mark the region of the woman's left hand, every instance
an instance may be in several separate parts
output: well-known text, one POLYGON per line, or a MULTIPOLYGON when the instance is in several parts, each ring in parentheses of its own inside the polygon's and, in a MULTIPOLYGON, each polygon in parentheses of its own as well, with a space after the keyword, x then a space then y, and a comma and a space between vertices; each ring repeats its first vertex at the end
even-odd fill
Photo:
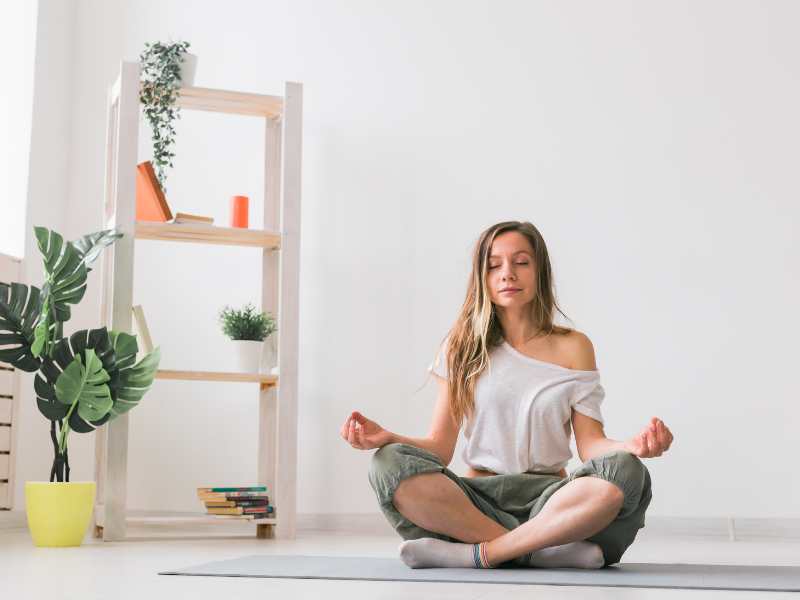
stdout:
POLYGON ((657 457, 662 455, 670 446, 673 440, 673 436, 668 427, 660 419, 653 417, 648 425, 637 435, 625 442, 625 450, 641 458, 657 457))

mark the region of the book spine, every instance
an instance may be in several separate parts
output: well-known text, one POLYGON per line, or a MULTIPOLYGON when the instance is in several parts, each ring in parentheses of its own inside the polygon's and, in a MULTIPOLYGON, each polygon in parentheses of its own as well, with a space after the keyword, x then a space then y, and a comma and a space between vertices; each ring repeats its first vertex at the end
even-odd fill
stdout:
POLYGON ((267 507, 249 507, 245 508, 241 507, 231 507, 207 508, 207 514, 214 515, 238 515, 253 514, 266 515, 274 512, 274 507, 269 506, 267 507))
POLYGON ((244 509, 237 507, 233 508, 208 508, 207 511, 208 514, 233 515, 237 515, 244 514, 244 509))
POLYGON ((267 513, 271 512, 271 507, 242 507, 243 514, 262 513, 267 513))
POLYGON ((198 493, 198 498, 202 500, 230 500, 242 498, 268 498, 268 492, 239 492, 217 493, 207 493, 198 493))
POLYGON ((245 506, 264 506, 269 504, 268 497, 263 499, 247 500, 237 499, 239 500, 221 501, 205 501, 205 505, 208 507, 222 507, 245 506))
POLYGON ((236 506, 250 507, 257 506, 265 506, 269 505, 269 500, 265 498, 266 499, 260 500, 254 500, 250 501, 246 500, 240 501, 235 501, 236 506))
POLYGON ((202 487, 198 488, 198 492, 245 492, 250 491, 255 492, 259 491, 266 492, 267 490, 266 486, 250 486, 248 487, 202 487))

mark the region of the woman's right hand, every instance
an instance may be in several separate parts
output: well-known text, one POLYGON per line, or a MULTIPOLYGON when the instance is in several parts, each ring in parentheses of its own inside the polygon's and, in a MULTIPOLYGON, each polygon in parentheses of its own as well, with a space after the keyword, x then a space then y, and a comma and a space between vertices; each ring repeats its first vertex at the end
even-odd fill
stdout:
POLYGON ((341 435, 353 448, 365 450, 382 447, 390 442, 391 433, 375 422, 367 418, 355 410, 346 420, 341 429, 341 435))

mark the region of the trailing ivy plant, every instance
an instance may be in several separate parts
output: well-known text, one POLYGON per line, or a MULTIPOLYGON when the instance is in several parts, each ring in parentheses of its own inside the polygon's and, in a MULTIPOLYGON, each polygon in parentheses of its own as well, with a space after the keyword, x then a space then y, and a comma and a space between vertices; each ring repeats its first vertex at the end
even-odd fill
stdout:
POLYGON ((161 357, 158 347, 135 363, 138 347, 135 335, 103 328, 76 331, 69 338, 63 337, 63 323, 71 318, 71 305, 79 304, 85 292, 91 265, 104 249, 123 235, 113 230, 99 231, 75 241, 65 241, 59 233, 42 227, 34 227, 37 243, 44 260, 45 282, 41 289, 14 282, 0 284, 0 361, 27 372, 35 372, 34 385, 39 411, 51 422, 50 435, 55 452, 49 481, 69 481, 69 469, 67 438, 70 431, 81 433, 89 432, 135 407, 152 384, 161 357))
POLYGON ((183 41, 170 44, 145 42, 145 50, 140 54, 141 68, 141 81, 139 99, 143 106, 143 112, 151 127, 153 140, 153 161, 161 187, 166 193, 166 167, 173 167, 172 159, 176 156, 171 150, 175 140, 174 120, 180 118, 180 108, 176 103, 181 85, 180 66, 184 59, 184 55, 191 44, 183 41))
POLYGON ((253 304, 247 304, 241 309, 236 309, 226 306, 219 312, 219 320, 224 334, 233 340, 263 341, 267 336, 278 329, 274 318, 262 312, 257 312, 253 304))

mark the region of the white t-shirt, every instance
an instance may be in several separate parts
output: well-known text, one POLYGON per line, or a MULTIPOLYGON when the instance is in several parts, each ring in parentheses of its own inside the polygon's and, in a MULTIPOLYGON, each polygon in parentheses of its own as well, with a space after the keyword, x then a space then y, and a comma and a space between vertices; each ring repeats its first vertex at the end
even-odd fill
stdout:
MULTIPOLYGON (((604 424, 600 406, 606 394, 600 380, 599 370, 577 370, 532 358, 518 351, 503 339, 501 344, 489 352, 489 366, 478 378, 475 391, 475 411, 473 419, 468 420, 464 429, 466 444, 462 453, 463 462, 476 469, 489 470, 498 474, 515 474, 525 472, 558 473, 573 455, 570 448, 571 426, 571 408, 604 424)), ((447 379, 446 349, 448 344, 446 339, 428 370, 447 379)))

